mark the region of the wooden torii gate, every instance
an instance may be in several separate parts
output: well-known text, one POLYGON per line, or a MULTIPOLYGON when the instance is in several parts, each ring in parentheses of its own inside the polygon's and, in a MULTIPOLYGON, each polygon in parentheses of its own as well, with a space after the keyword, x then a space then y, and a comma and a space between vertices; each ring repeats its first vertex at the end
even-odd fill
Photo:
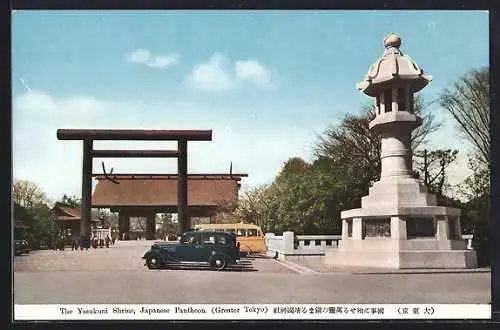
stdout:
POLYGON ((90 234, 92 179, 92 162, 93 158, 178 158, 178 173, 177 177, 178 193, 177 210, 179 223, 181 232, 189 230, 189 218, 187 212, 187 193, 187 141, 212 141, 212 130, 136 130, 114 129, 57 129, 57 138, 60 140, 83 140, 82 185, 81 210, 81 217, 80 228, 82 237, 88 238, 90 234), (157 141, 177 141, 178 145, 177 150, 93 150, 93 140, 108 140, 157 141))

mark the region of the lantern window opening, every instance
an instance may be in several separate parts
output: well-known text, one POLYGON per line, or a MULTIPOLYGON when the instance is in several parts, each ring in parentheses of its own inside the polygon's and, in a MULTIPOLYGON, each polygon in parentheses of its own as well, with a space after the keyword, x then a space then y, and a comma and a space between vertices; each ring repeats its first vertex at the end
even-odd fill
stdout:
POLYGON ((376 96, 376 111, 377 115, 380 115, 381 114, 380 103, 380 96, 376 96))
POLYGON ((385 113, 392 112, 392 89, 388 88, 390 89, 385 90, 384 93, 384 101, 385 113))
POLYGON ((406 106, 406 89, 404 88, 398 88, 397 93, 397 99, 398 107, 398 111, 408 111, 407 107, 406 106))
POLYGON ((409 105, 408 112, 413 113, 414 113, 415 109, 414 108, 415 104, 414 106, 414 95, 410 90, 409 95, 409 105))

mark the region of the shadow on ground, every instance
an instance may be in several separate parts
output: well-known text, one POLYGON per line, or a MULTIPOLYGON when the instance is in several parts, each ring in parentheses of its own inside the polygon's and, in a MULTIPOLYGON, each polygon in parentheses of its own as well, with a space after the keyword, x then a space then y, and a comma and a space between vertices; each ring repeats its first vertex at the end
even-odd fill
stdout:
MULTIPOLYGON (((222 270, 225 272, 258 272, 259 270, 253 265, 253 260, 258 259, 272 259, 265 255, 259 254, 253 254, 251 255, 247 255, 243 257, 239 260, 237 265, 228 265, 226 269, 222 270)), ((157 271, 180 270, 191 270, 210 271, 214 271, 210 266, 202 265, 186 265, 170 264, 157 271)))

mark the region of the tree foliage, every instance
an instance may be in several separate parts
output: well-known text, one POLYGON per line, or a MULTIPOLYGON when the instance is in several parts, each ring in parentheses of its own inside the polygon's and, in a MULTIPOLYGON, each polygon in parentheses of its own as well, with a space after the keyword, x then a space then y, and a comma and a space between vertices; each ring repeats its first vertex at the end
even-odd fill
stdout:
POLYGON ((475 240, 475 247, 477 251, 479 264, 485 265, 489 263, 489 247, 488 238, 490 234, 491 201, 490 178, 491 163, 490 144, 490 117, 489 68, 485 67, 477 70, 472 70, 460 77, 453 87, 444 91, 440 97, 440 105, 449 112, 456 122, 464 138, 473 146, 474 152, 469 158, 469 167, 473 172, 459 187, 463 197, 467 200, 463 207, 463 213, 471 215, 464 218, 469 220, 467 225, 474 234, 475 240))
POLYGON ((158 221, 161 225, 158 231, 160 236, 164 236, 170 234, 177 233, 179 229, 179 224, 174 222, 172 214, 168 213, 165 213, 160 215, 160 219, 158 219, 158 221))
POLYGON ((440 105, 449 112, 455 120, 464 137, 471 143, 475 150, 478 160, 485 166, 490 168, 490 117, 489 68, 487 67, 477 70, 473 70, 461 77, 458 81, 454 83, 453 87, 444 91, 440 96, 440 105))
POLYGON ((30 181, 24 180, 16 180, 12 187, 12 197, 14 203, 27 209, 34 207, 39 204, 47 202, 45 194, 41 188, 35 183, 30 181))
POLYGON ((414 153, 414 161, 416 165, 416 169, 430 193, 436 194, 438 201, 442 201, 445 196, 445 190, 448 186, 448 178, 447 171, 449 167, 456 159, 459 150, 443 149, 431 150, 425 149, 414 153))
POLYGON ((81 204, 81 199, 80 199, 74 195, 71 196, 66 194, 63 194, 61 198, 60 202, 74 208, 79 208, 81 204))
POLYGON ((51 210, 48 205, 43 190, 34 182, 24 181, 16 181, 13 185, 13 215, 14 221, 20 221, 24 224, 29 227, 24 233, 25 238, 31 243, 34 248, 38 247, 40 242, 49 240, 56 235, 58 229, 51 210))

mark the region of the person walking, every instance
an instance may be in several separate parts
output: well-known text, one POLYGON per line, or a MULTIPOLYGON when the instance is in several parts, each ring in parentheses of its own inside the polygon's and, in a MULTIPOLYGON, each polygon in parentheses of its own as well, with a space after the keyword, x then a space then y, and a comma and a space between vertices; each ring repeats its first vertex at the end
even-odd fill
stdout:
POLYGON ((87 252, 89 248, 90 248, 91 238, 90 233, 89 232, 85 237, 85 248, 87 252))
POLYGON ((71 236, 71 247, 73 252, 75 249, 78 250, 77 241, 75 237, 73 236, 71 236))

